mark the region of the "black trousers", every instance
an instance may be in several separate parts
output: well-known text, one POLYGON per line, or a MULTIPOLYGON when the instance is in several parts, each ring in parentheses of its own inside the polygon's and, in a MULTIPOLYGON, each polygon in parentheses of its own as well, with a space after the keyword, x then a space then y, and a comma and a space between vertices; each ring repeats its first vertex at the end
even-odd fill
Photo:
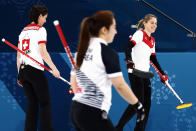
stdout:
MULTIPOLYGON (((129 73, 129 78, 132 90, 139 100, 143 105, 145 109, 146 112, 144 121, 140 122, 136 122, 136 127, 135 125, 134 131, 144 131, 147 123, 148 118, 151 105, 151 84, 149 79, 147 79, 141 78, 136 76, 131 73, 129 73)), ((119 130, 117 131, 122 131, 125 124, 136 114, 136 110, 129 104, 119 121, 117 126, 115 127, 119 130)))
POLYGON ((39 70, 31 66, 27 65, 21 65, 19 73, 19 77, 22 84, 25 92, 27 96, 28 100, 28 107, 26 112, 26 116, 25 125, 24 131, 37 131, 37 127, 39 108, 40 110, 40 131, 54 131, 53 124, 52 126, 51 109, 50 96, 49 92, 49 88, 47 80, 45 76, 44 71, 39 70))
POLYGON ((70 116, 70 119, 75 129, 75 131, 115 131, 115 129, 110 119, 105 112, 97 108, 92 107, 75 101, 72 101, 70 116))

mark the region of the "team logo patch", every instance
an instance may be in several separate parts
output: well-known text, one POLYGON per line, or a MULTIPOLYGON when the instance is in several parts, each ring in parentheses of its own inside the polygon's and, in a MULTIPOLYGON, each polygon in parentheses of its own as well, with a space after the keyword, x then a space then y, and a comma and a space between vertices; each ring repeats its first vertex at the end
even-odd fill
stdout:
POLYGON ((31 39, 23 39, 22 42, 22 51, 26 51, 29 50, 30 40, 31 39))

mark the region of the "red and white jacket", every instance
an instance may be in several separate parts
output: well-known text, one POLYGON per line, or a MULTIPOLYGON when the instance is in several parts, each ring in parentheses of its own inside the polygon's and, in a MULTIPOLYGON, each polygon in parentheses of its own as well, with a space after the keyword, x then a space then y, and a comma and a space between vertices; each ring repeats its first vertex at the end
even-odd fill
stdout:
MULTIPOLYGON (((46 45, 47 37, 47 33, 45 28, 36 24, 29 24, 29 25, 25 27, 22 31, 19 36, 19 40, 18 45, 19 43, 19 48, 27 54, 29 55, 36 60, 41 63, 44 64, 43 60, 41 56, 39 48, 39 44, 45 43, 46 45)), ((44 70, 44 68, 43 68, 36 63, 25 56, 21 54, 21 56, 19 60, 21 65, 22 64, 31 65, 31 66, 41 70, 44 70)))
POLYGON ((151 55, 155 55, 155 39, 151 36, 149 37, 143 30, 139 30, 135 32, 132 37, 130 41, 134 43, 136 45, 132 48, 132 52, 131 54, 134 65, 135 63, 135 68, 142 71, 149 71, 150 65, 150 57, 151 55))

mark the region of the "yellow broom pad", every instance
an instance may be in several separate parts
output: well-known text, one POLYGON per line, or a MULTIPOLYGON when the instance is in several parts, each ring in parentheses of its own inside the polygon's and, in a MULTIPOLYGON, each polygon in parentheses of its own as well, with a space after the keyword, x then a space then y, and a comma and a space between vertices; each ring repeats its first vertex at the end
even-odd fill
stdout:
POLYGON ((192 103, 186 103, 188 104, 183 104, 176 107, 178 109, 180 109, 190 107, 192 106, 192 103))

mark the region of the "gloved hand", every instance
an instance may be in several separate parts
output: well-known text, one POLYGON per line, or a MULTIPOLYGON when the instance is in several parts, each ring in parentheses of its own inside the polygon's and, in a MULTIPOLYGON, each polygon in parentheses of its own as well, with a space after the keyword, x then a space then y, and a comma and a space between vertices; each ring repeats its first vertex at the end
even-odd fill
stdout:
POLYGON ((17 82, 19 86, 23 87, 21 82, 20 79, 19 74, 17 77, 17 82))
POLYGON ((137 103, 133 105, 134 109, 136 110, 138 115, 137 120, 137 122, 143 121, 145 117, 145 110, 141 102, 137 102, 137 103))
POLYGON ((163 80, 161 77, 161 81, 164 85, 167 80, 168 82, 168 78, 167 75, 163 75, 163 80))
POLYGON ((133 69, 134 68, 134 64, 132 60, 128 59, 127 60, 127 68, 129 69, 133 69))
POLYGON ((133 68, 134 70, 135 66, 131 58, 128 58, 127 60, 126 58, 127 64, 128 73, 133 73, 133 68))

